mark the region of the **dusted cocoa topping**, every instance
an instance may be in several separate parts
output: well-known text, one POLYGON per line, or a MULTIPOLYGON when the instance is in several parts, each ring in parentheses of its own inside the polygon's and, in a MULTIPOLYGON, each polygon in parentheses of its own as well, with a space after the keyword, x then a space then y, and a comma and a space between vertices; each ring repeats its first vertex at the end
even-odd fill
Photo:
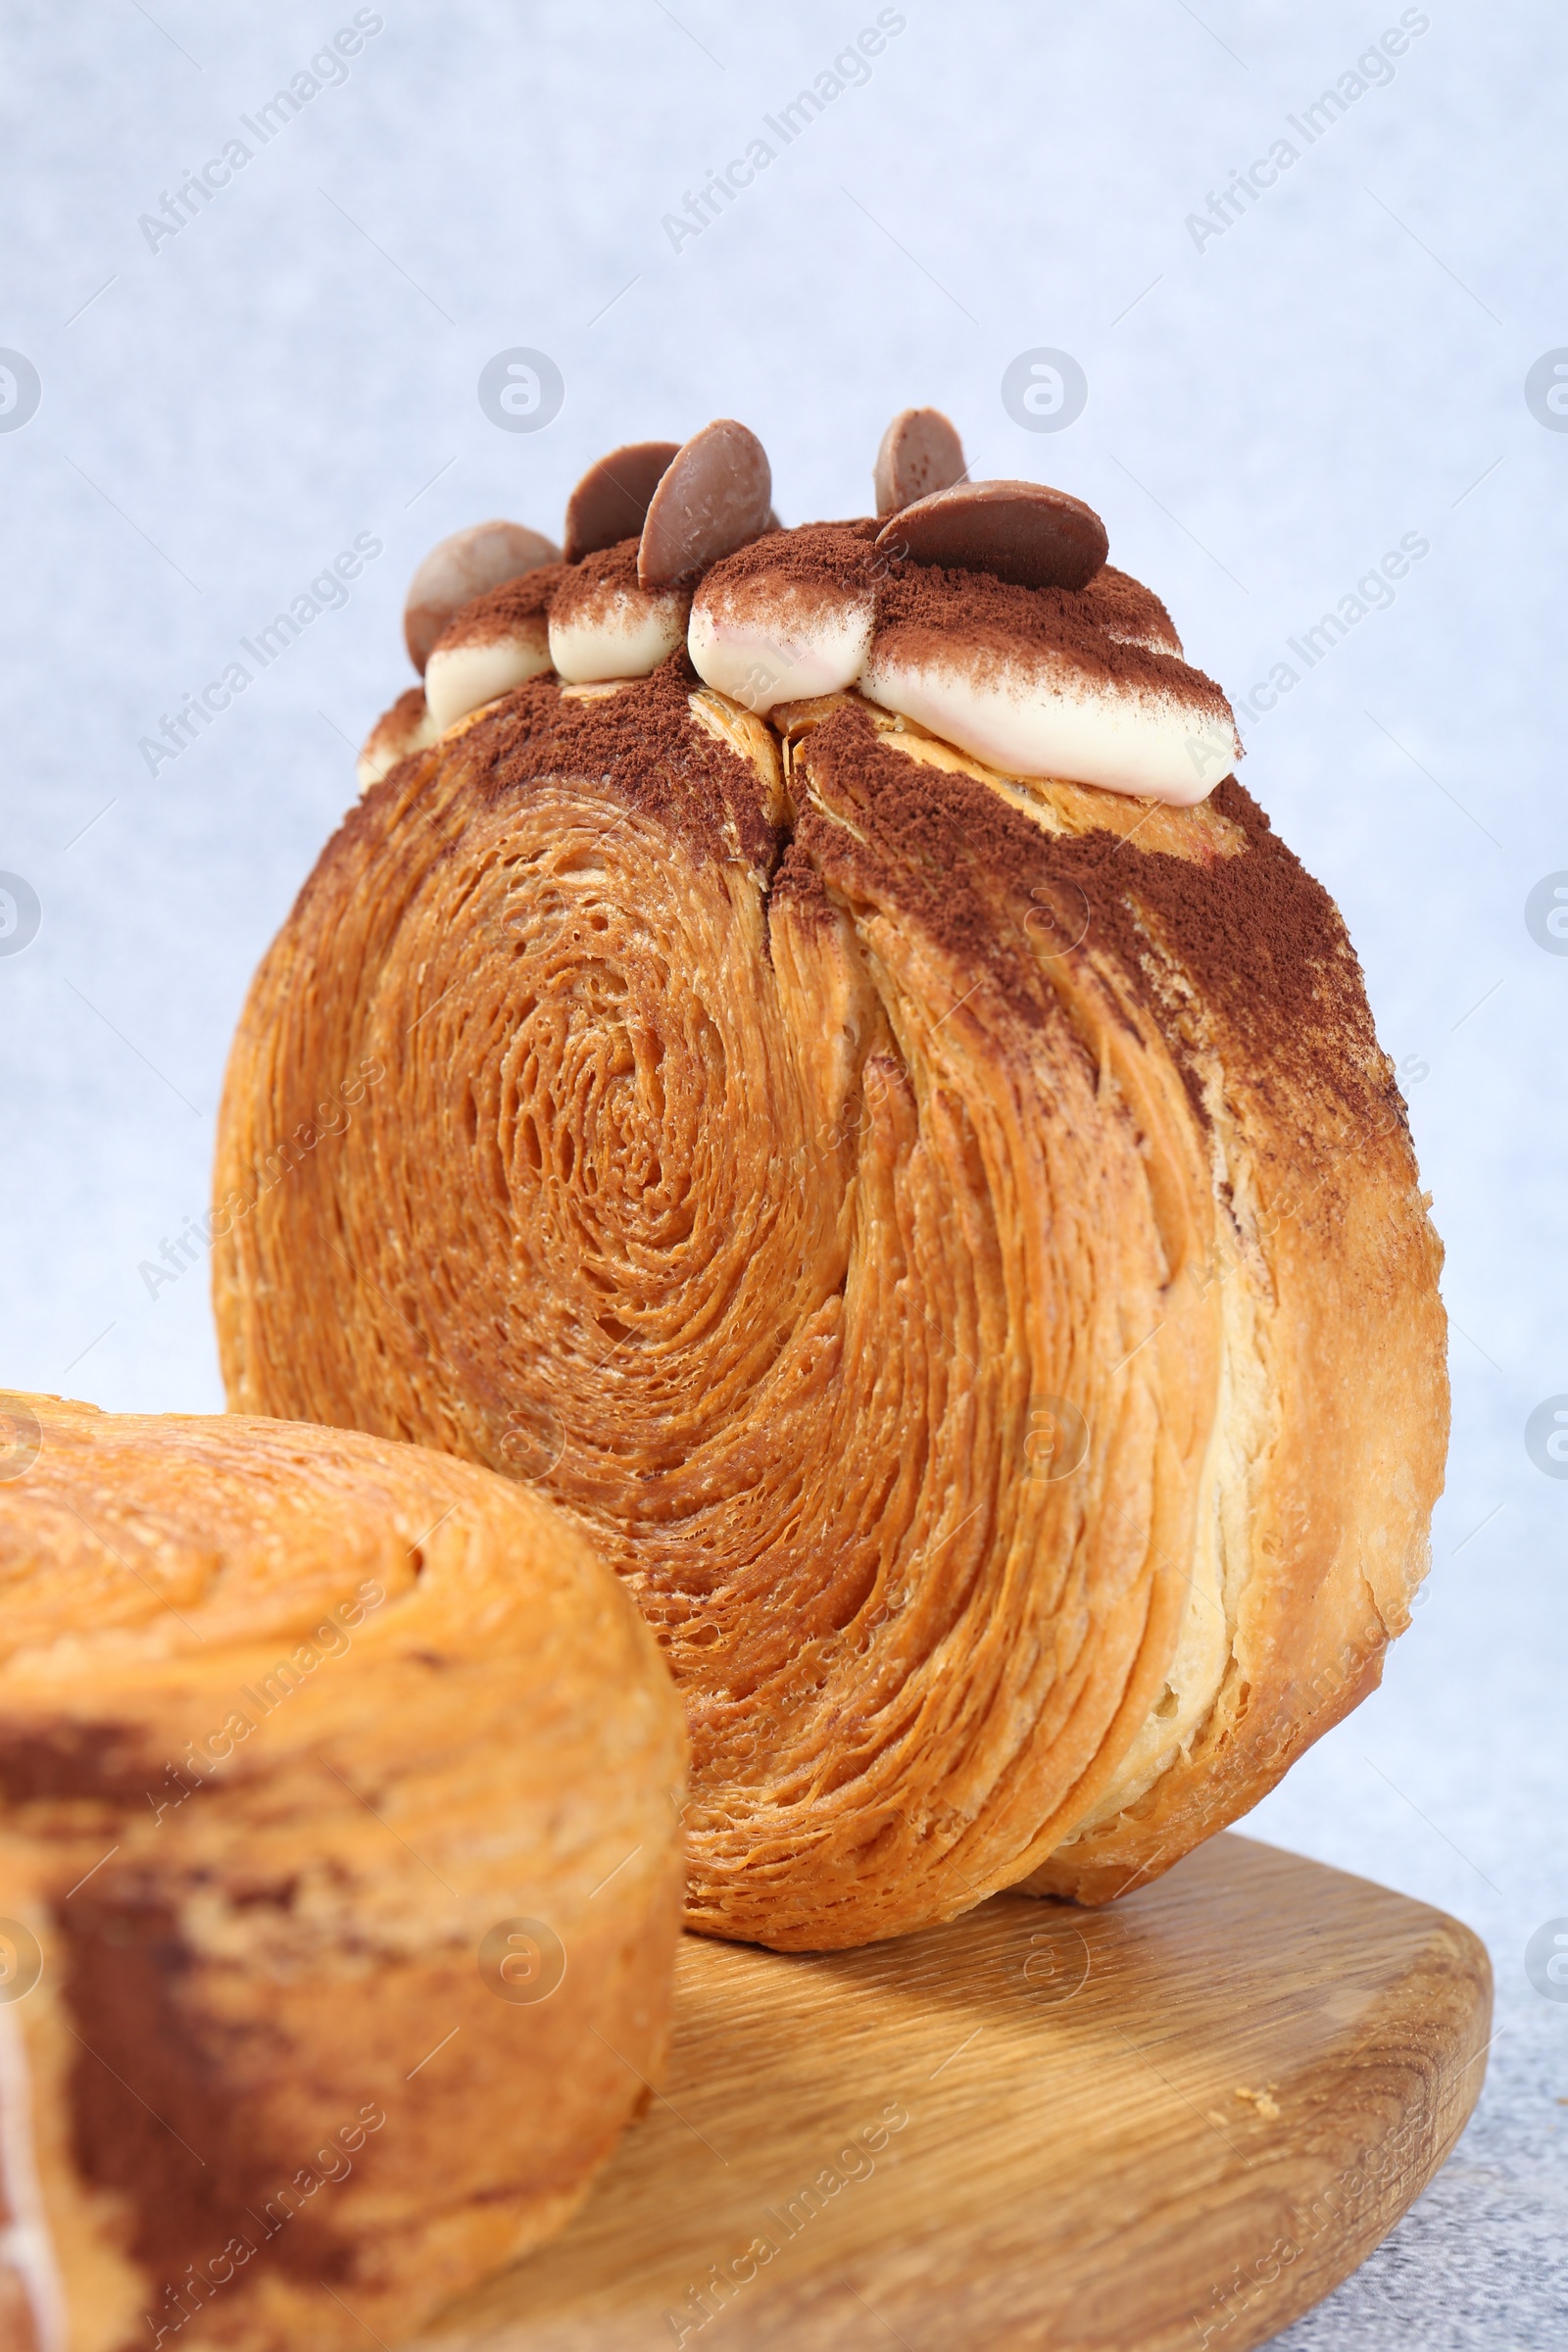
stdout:
POLYGON ((548 648, 551 662, 562 679, 574 685, 649 676, 685 643, 692 600, 689 590, 676 586, 652 590, 638 584, 638 541, 628 538, 583 559, 557 587, 549 610, 548 648))
POLYGON ((534 680, 512 695, 471 732, 475 778, 491 800, 540 778, 576 777, 600 781, 626 805, 670 826, 698 859, 740 856, 763 871, 772 868, 779 839, 764 810, 755 774, 743 760, 694 722, 689 697, 699 682, 684 654, 675 654, 650 678, 627 683, 612 693, 574 697, 547 679, 534 680))
MULTIPOLYGON (((1339 963, 1358 972, 1342 916, 1332 898, 1274 832, 1266 813, 1234 776, 1218 786, 1213 803, 1248 838, 1246 854, 1200 865, 1163 854, 1142 858, 1137 895, 1157 925, 1162 944, 1181 961, 1202 998, 1222 1004, 1232 1024, 1248 1033, 1258 1049, 1274 1050, 1298 1038, 1319 1003, 1322 967, 1339 963), (1238 990, 1237 977, 1247 970, 1247 988, 1238 990)), ((1093 835, 1090 855, 1104 866, 1109 847, 1093 835)))
POLYGON ((836 917, 822 876, 799 842, 793 840, 786 849, 773 879, 769 895, 770 909, 787 903, 795 915, 812 928, 831 927, 836 917))
POLYGON ((1094 911, 1089 945, 1098 933, 1128 969, 1140 968, 1154 981, 1150 998, 1185 1069, 1201 1039, 1190 1034, 1186 1009, 1169 1004, 1150 967, 1150 941, 1184 970, 1201 1005, 1203 1025, 1235 1041, 1228 1051, 1260 1086, 1281 1072, 1318 1096, 1327 1091, 1356 1117, 1398 1102, 1365 1009, 1360 969, 1335 903, 1273 832, 1258 807, 1233 776, 1217 789, 1214 803, 1249 835, 1246 854, 1205 865, 1094 833, 1053 847, 1052 869, 1083 888, 1094 911), (1135 880, 1121 870, 1131 858, 1137 859, 1135 880))
POLYGON ((1035 959, 1016 925, 997 919, 1013 894, 1049 872, 1049 841, 1039 828, 977 778, 919 762, 878 735, 864 708, 850 702, 812 730, 798 755, 829 813, 808 807, 798 825, 792 856, 804 851, 840 894, 855 898, 857 877, 918 920, 930 936, 979 977, 984 970, 1026 1025, 1037 1026, 1045 1010, 1035 959))
POLYGON ((443 650, 460 645, 469 647, 526 635, 544 635, 549 608, 557 589, 567 579, 571 568, 560 563, 540 566, 470 601, 456 612, 437 644, 443 650))
POLYGON ((918 763, 875 732, 865 710, 851 704, 818 725, 799 754, 831 808, 845 807, 863 842, 808 814, 796 838, 824 862, 830 881, 843 888, 859 860, 875 858, 879 878, 943 946, 978 972, 985 966, 1023 1018, 1039 1020, 1041 1002, 1032 954, 1004 912, 1037 887, 1062 881, 1083 890, 1093 917, 1082 950, 1106 949, 1126 975, 1136 979, 1186 1071, 1200 1110, 1184 1006, 1172 1004, 1152 947, 1180 966, 1211 1019, 1236 1042, 1259 1084, 1277 1070, 1316 1092, 1327 1088, 1355 1115, 1396 1101, 1365 1010, 1359 968, 1336 905, 1274 832, 1254 801, 1232 777, 1218 788, 1213 803, 1247 837, 1242 855, 1179 857, 1106 830, 1053 837, 977 779, 918 763))
POLYGON ((380 780, 399 760, 426 747, 435 737, 437 731, 430 716, 424 686, 416 686, 404 692, 375 724, 361 751, 357 766, 358 780, 362 792, 380 780))
MULTIPOLYGON (((1136 580, 1107 567, 1104 524, 1083 501, 1042 483, 966 480, 958 435, 937 410, 906 410, 887 429, 874 470, 878 517, 780 528, 771 508, 768 458, 755 435, 733 419, 715 420, 681 446, 639 442, 612 452, 580 480, 567 509, 568 566, 550 564, 462 606, 432 652, 422 719, 410 708, 385 714, 361 756, 361 786, 369 786, 399 758, 550 670, 570 686, 650 677, 681 644, 701 679, 753 716, 853 689, 1010 779, 1074 782, 1177 808, 1198 805, 1243 754, 1229 704, 1211 679, 1186 664, 1166 608, 1136 580)), ((462 533, 427 559, 426 572, 467 545, 462 533)))
POLYGON ((1083 611, 1111 638, 1146 646, 1181 658, 1183 648, 1168 612, 1161 600, 1141 582, 1107 564, 1078 596, 1083 611))
POLYGON ((1092 591, 1028 588, 983 573, 909 563, 892 564, 878 592, 877 656, 935 665, 961 666, 986 679, 1019 662, 1068 663, 1090 682, 1107 691, 1172 695, 1229 720, 1231 708, 1218 685, 1174 657, 1109 635, 1102 615, 1107 612, 1130 617, 1138 613, 1137 600, 1119 587, 1095 600, 1092 591))
POLYGON ((550 618, 574 623, 600 618, 618 598, 639 597, 648 593, 639 589, 637 574, 638 539, 629 536, 607 548, 588 553, 580 562, 565 566, 558 578, 549 599, 550 618))
MULTIPOLYGON (((1030 481, 967 481, 958 435, 938 410, 905 410, 885 433, 874 472, 877 517, 780 528, 772 508, 769 461, 758 437, 734 419, 717 419, 681 445, 638 442, 610 453, 579 481, 566 510, 567 570, 556 564, 455 608, 426 668, 425 721, 383 717, 361 758, 362 788, 410 752, 549 669, 571 685, 650 676, 681 642, 702 680, 752 714, 853 688, 1010 778, 1061 778, 1180 808, 1197 804, 1243 754, 1229 705, 1212 681, 1183 664, 1180 641, 1160 601, 1123 573, 1107 571, 1105 525, 1089 506, 1064 491, 1030 481)), ((489 526, 441 544, 417 576, 452 576, 456 555, 518 526, 489 526)), ((532 534, 535 557, 556 552, 532 534)))
POLYGON ((710 600, 732 586, 775 583, 807 594, 813 588, 831 589, 842 594, 869 594, 889 567, 874 548, 877 523, 866 519, 810 523, 775 532, 754 541, 714 565, 704 579, 705 596, 710 600))
POLYGON ((424 715, 425 700, 423 686, 415 686, 407 690, 397 698, 381 723, 386 726, 389 735, 411 734, 424 715))

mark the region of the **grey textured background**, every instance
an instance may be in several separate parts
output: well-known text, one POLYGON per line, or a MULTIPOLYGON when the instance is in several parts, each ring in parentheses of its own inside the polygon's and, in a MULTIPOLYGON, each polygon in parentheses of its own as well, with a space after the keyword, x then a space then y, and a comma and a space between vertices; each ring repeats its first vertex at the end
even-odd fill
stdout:
POLYGON ((38 414, 0 440, 0 863, 37 890, 42 930, 1 960, 5 1380, 134 1408, 220 1406, 203 1267, 150 1295, 137 1269, 202 1206, 226 1039, 254 965, 352 790, 352 748, 407 677, 397 619, 411 567, 440 534, 497 512, 557 531, 564 492, 605 447, 737 414, 763 435, 786 520, 863 510, 881 425, 911 400, 948 408, 980 470, 1056 479, 1104 513, 1115 558, 1167 598, 1193 658, 1241 695, 1406 531, 1431 553, 1248 737, 1247 781, 1348 914, 1386 1044, 1400 1065, 1447 1255, 1457 1431, 1427 1597, 1379 1695, 1312 1754, 1250 1826, 1453 1909, 1486 1935, 1497 1963, 1500 2030, 1480 2117, 1440 2181, 1361 2274, 1286 2338, 1296 2352, 1560 2345, 1567 2331, 1568 2008, 1532 1990, 1521 1958, 1530 1932, 1568 1909, 1563 1759, 1565 1484, 1540 1473, 1522 1443, 1527 1414, 1568 1385, 1562 1211, 1568 964, 1526 932, 1527 892, 1568 861, 1559 710, 1567 440, 1526 407, 1526 369, 1568 338, 1562 245, 1566 23, 1550 5, 1433 7, 1391 81, 1362 95, 1239 221, 1199 248, 1185 221, 1345 72, 1402 12, 1391 3, 912 6, 864 85, 845 90, 712 225, 675 251, 661 221, 877 17, 868 0, 757 11, 728 0, 383 9, 362 54, 156 254, 137 221, 318 52, 353 9, 96 0, 65 10, 11 0, 1 28, 5 270, 0 337, 40 371, 38 414), (384 543, 344 609, 326 612, 180 757, 150 775, 137 744, 362 531, 384 543), (483 362, 514 344, 544 348, 564 372, 564 407, 538 434, 497 431, 474 398, 483 362), (1088 372, 1088 408, 1056 436, 1020 430, 998 395, 1005 363, 1038 345, 1068 349, 1088 372))

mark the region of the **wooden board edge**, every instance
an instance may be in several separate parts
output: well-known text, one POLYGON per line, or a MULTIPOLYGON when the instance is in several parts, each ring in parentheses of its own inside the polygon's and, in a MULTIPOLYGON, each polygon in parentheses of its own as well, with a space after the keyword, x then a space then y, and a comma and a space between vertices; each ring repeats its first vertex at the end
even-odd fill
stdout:
MULTIPOLYGON (((1493 1972, 1487 1948, 1473 1931, 1447 1914, 1423 1905, 1433 1922, 1428 1951, 1409 1984, 1390 1990, 1382 2005, 1386 2028, 1366 2039, 1382 2058, 1400 2041, 1412 1996, 1426 1984, 1431 2010, 1425 2024, 1426 2047, 1408 2052, 1419 2083, 1419 2095, 1384 2135, 1334 2172, 1281 2246, 1277 2240, 1215 2281, 1210 2307, 1194 2325, 1136 2349, 1145 2352, 1253 2352, 1322 2302, 1361 2267, 1443 2169, 1466 2128, 1483 2088, 1494 2009, 1493 1972)), ((1354 2061, 1341 2069, 1343 2087, 1349 2087, 1354 2061)))

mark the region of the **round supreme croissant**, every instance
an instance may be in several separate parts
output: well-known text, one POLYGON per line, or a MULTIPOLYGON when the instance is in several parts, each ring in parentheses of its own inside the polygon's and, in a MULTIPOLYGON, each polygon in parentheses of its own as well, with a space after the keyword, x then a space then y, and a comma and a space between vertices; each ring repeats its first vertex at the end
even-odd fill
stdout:
POLYGON ((234 1047, 221 1120, 215 1295, 231 1403, 421 1440, 531 1481, 575 1513, 635 1592, 684 1693, 694 1749, 687 1920, 784 1948, 854 1944, 954 1915, 1003 1886, 1108 1900, 1237 1817, 1373 1685, 1423 1570, 1446 1430, 1439 1262, 1396 1089, 1340 916, 1230 772, 1239 752, 1225 697, 1186 662, 1163 605, 1106 563, 1103 526, 1081 502, 1030 483, 968 483, 947 420, 916 411, 895 421, 877 463, 878 520, 777 529, 761 452, 738 424, 612 455, 573 494, 566 554, 482 590, 434 637, 409 757, 377 730, 373 787, 328 846, 258 976, 234 1047))
POLYGON ((119 2352, 132 2344, 322 2352, 406 2337, 439 2304, 551 2234, 568 2219, 659 2066, 667 2029, 681 1880, 678 1828, 684 1739, 678 1702, 637 1613, 578 1534, 539 1499, 464 1462, 344 1432, 243 1419, 106 1415, 51 1397, 1 1397, 0 1552, 7 1597, 0 1655, 0 2343, 36 2352, 119 2352))

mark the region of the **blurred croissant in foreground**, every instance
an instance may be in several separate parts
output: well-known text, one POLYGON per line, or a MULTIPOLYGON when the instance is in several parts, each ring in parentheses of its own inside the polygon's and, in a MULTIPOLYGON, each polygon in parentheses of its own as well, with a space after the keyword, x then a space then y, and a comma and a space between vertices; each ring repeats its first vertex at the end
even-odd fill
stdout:
POLYGON ((350 1433, 219 1417, 111 1415, 50 1397, 3 1398, 12 1443, 0 1491, 0 1551, 8 1601, 0 1657, 0 2344, 41 2352, 115 2352, 136 2343, 283 2352, 401 2340, 446 2300, 564 2227, 662 2062, 678 1925, 684 1732, 659 1654, 613 1579, 548 1504, 465 1463, 350 1433))

